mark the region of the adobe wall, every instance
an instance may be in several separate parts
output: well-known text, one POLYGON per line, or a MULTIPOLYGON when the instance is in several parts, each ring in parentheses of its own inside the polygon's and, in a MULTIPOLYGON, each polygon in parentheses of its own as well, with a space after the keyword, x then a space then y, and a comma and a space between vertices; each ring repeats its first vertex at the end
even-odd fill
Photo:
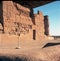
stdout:
POLYGON ((16 48, 18 45, 18 41, 20 41, 20 45, 23 45, 24 46, 25 41, 28 46, 28 43, 30 43, 30 41, 40 41, 50 39, 54 39, 50 37, 49 36, 49 27, 48 18, 45 16, 44 16, 42 12, 38 11, 38 13, 37 14, 33 14, 33 10, 32 12, 31 7, 29 8, 23 6, 15 2, 11 1, 5 1, 1 2, 3 3, 3 8, 2 7, 0 4, 0 8, 2 8, 0 11, 1 12, 2 12, 3 9, 3 12, 4 13, 0 13, 0 15, 2 15, 3 16, 2 21, 0 18, 0 23, 1 21, 0 25, 2 22, 3 24, 3 28, 0 26, 0 30, 2 28, 3 30, 4 28, 4 33, 1 34, 0 32, 0 48, 8 48, 6 47, 11 48, 9 47, 13 48, 16 48), (19 35, 19 40, 18 38, 19 35))
MULTIPOLYGON (((3 23, 4 23, 4 32, 5 32, 5 34, 10 34, 7 36, 2 37, 2 39, 4 41, 4 40, 8 40, 8 39, 6 39, 6 38, 8 38, 8 36, 10 37, 11 35, 19 35, 20 34, 20 40, 22 40, 22 41, 26 41, 26 40, 29 41, 29 40, 31 41, 31 40, 38 40, 41 41, 41 40, 44 40, 46 38, 47 39, 47 36, 44 34, 45 33, 45 28, 44 27, 45 25, 44 25, 44 16, 43 16, 43 13, 38 11, 38 14, 34 14, 34 18, 32 18, 30 17, 31 10, 29 8, 20 5, 20 4, 11 1, 3 1, 3 19, 4 20, 3 23), (35 21, 35 24, 32 21, 35 21), (7 37, 5 38, 5 37, 7 37), (5 38, 5 39, 4 38, 5 38)), ((11 38, 14 38, 14 37, 9 38, 9 40, 11 40, 11 38)))
POLYGON ((3 1, 3 11, 4 25, 4 32, 8 34, 13 34, 18 35, 16 34, 20 33, 21 40, 30 40, 31 39, 32 41, 32 31, 31 27, 33 24, 30 17, 29 18, 30 11, 31 10, 27 8, 20 5, 21 4, 14 3, 11 1, 3 1), (23 36, 22 37, 22 35, 23 35, 23 36))
POLYGON ((35 14, 35 18, 36 30, 36 39, 39 40, 43 40, 44 38, 44 31, 45 33, 44 24, 44 17, 42 12, 38 11, 38 12, 39 13, 35 14))
POLYGON ((18 47, 18 36, 14 35, 4 34, 0 34, 0 48, 3 48, 1 49, 6 48, 14 48, 18 47))

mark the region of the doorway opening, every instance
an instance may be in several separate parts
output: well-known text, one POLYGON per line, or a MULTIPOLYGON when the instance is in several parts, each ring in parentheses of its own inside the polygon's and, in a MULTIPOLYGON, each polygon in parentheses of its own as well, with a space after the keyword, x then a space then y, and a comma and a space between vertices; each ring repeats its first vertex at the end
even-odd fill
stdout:
POLYGON ((33 40, 36 40, 36 30, 33 30, 33 40))

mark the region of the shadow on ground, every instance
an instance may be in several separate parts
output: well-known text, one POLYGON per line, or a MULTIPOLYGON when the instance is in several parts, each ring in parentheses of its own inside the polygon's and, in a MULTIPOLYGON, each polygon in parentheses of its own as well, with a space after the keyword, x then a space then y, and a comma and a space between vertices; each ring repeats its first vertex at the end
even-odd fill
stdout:
POLYGON ((12 57, 4 56, 0 56, 0 61, 44 61, 42 60, 29 57, 18 57, 10 56, 12 57))
POLYGON ((47 43, 47 44, 42 47, 44 48, 53 46, 60 45, 60 43, 47 43))

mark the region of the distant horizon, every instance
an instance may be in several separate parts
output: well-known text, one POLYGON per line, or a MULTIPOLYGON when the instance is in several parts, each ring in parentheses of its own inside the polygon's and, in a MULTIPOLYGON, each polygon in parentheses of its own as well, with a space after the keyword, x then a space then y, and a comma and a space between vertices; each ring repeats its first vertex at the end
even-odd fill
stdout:
POLYGON ((39 7, 37 7, 33 9, 35 14, 36 14, 38 10, 42 12, 44 16, 47 15, 48 15, 49 21, 49 33, 52 37, 52 35, 55 36, 60 36, 60 27, 59 29, 60 23, 60 1, 55 1, 53 2, 39 7))

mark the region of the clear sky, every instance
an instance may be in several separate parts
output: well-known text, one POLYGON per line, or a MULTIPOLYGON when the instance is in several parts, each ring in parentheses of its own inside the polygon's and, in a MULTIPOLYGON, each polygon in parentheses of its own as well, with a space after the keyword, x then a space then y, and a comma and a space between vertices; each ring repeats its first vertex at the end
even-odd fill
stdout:
POLYGON ((57 1, 50 3, 36 8, 34 8, 34 13, 37 13, 38 10, 43 12, 43 15, 48 15, 49 17, 49 31, 50 35, 55 35, 53 36, 57 35, 58 36, 59 35, 60 37, 60 1, 57 1))

